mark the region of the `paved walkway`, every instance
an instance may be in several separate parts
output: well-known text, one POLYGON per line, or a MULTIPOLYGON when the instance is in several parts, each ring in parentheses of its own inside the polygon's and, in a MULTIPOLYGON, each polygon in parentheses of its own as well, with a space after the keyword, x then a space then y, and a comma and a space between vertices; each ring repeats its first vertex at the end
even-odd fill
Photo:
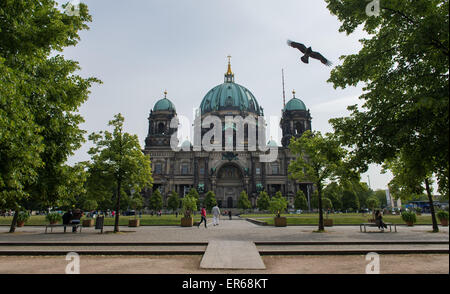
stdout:
POLYGON ((254 243, 247 241, 210 241, 200 264, 200 269, 252 269, 261 270, 266 268, 254 243))
POLYGON ((101 234, 93 228, 83 228, 82 233, 75 234, 70 232, 64 234, 62 228, 55 229, 53 233, 45 234, 45 227, 26 226, 22 228, 17 228, 16 233, 8 234, 9 227, 0 225, 0 242, 111 242, 207 242, 213 240, 244 241, 260 242, 265 241, 298 241, 338 242, 391 241, 449 241, 449 227, 440 227, 440 233, 431 233, 432 225, 411 227, 403 226, 398 226, 398 233, 379 232, 377 228, 369 228, 370 232, 361 234, 359 226, 337 226, 326 228, 326 233, 314 233, 318 226, 290 226, 282 228, 267 226, 259 226, 241 219, 221 220, 219 226, 208 225, 208 229, 195 227, 185 228, 174 226, 144 226, 136 228, 121 227, 121 234, 112 234, 113 227, 105 227, 105 233, 101 234))

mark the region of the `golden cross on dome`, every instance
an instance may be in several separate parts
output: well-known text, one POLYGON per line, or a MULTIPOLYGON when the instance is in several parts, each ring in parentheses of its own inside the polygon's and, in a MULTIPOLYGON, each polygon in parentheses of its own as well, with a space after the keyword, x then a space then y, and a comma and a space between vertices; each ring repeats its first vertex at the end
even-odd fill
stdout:
POLYGON ((232 74, 231 67, 231 61, 230 61, 232 56, 230 55, 227 56, 228 60, 228 68, 227 75, 231 75, 232 74))
POLYGON ((295 90, 292 91, 293 95, 293 98, 295 98, 295 92, 296 94, 295 90))
POLYGON ((168 97, 167 96, 167 92, 168 93, 166 89, 164 92, 165 97, 164 98, 168 97))

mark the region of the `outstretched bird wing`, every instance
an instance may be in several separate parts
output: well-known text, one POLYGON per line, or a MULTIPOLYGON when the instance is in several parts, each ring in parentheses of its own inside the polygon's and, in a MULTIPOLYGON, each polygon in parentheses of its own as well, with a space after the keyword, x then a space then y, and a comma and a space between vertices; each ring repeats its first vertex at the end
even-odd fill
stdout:
POLYGON ((315 51, 311 52, 310 57, 316 59, 320 60, 322 63, 328 66, 331 66, 332 64, 332 62, 328 60, 322 55, 318 52, 313 52, 315 51))
POLYGON ((290 46, 299 50, 303 53, 307 53, 306 52, 307 47, 303 44, 299 43, 289 40, 288 39, 287 44, 290 46))

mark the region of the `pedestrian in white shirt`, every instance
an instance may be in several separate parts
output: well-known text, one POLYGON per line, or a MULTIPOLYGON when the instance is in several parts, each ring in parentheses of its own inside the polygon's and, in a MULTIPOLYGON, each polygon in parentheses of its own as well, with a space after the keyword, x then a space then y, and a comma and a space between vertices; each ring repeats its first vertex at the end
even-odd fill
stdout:
POLYGON ((213 220, 213 224, 214 226, 219 225, 220 211, 219 207, 216 205, 212 208, 213 220))

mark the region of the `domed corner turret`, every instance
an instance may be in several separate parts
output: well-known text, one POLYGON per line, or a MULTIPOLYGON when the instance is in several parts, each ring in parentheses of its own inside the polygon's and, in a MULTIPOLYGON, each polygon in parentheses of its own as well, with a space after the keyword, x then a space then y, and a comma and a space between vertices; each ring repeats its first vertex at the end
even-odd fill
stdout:
POLYGON ((174 105, 167 97, 167 91, 164 92, 164 97, 156 102, 152 110, 151 110, 149 118, 148 117, 149 123, 148 134, 146 140, 146 149, 154 147, 170 147, 170 142, 172 134, 177 131, 178 127, 174 127, 172 120, 177 117, 176 110, 174 105))
POLYGON ((164 98, 161 99, 156 102, 153 108, 153 111, 172 111, 176 112, 176 109, 174 105, 167 97, 167 91, 165 91, 164 94, 164 98))
POLYGON ((287 148, 292 137, 298 138, 301 137, 304 132, 308 130, 312 130, 311 121, 311 117, 310 113, 303 101, 295 97, 295 91, 293 91, 293 98, 287 103, 283 109, 282 114, 282 118, 280 122, 280 126, 282 130, 282 146, 287 148))
POLYGON ((307 111, 307 110, 306 106, 303 101, 295 97, 295 91, 293 91, 293 98, 290 100, 288 102, 284 108, 283 110, 286 111, 293 111, 300 110, 307 111))

